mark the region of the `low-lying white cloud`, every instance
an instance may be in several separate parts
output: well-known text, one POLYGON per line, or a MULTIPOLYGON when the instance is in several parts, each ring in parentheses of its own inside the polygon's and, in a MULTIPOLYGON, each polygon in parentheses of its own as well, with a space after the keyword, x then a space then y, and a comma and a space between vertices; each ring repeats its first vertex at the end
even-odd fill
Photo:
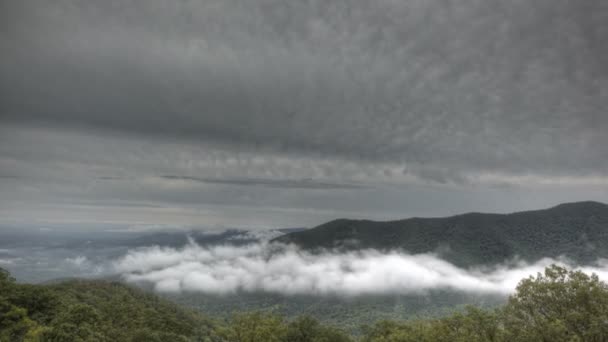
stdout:
MULTIPOLYGON (((150 247, 132 250, 114 262, 114 267, 129 282, 151 282, 157 291, 168 292, 190 291, 214 294, 227 294, 240 291, 251 292, 261 291, 291 295, 298 294, 332 295, 405 294, 444 289, 475 293, 506 295, 513 292, 520 280, 543 270, 547 266, 554 263, 572 267, 566 261, 547 258, 532 264, 522 262, 490 268, 462 269, 432 254, 408 254, 400 251, 386 252, 371 250, 352 252, 326 252, 315 254, 304 251, 292 246, 279 246, 265 243, 253 244, 239 247, 229 246, 202 247, 191 242, 182 248, 150 247)), ((582 267, 585 272, 598 274, 602 279, 608 279, 608 263, 600 261, 596 267, 582 267)))
POLYGON ((65 262, 69 264, 77 267, 81 267, 90 262, 86 256, 79 255, 79 256, 68 258, 65 259, 65 262))

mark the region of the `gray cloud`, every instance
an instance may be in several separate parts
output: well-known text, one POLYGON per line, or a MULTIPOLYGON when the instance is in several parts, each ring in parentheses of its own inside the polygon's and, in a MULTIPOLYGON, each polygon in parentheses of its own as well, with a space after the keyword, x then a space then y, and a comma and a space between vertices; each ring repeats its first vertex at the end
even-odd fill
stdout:
POLYGON ((258 186, 274 188, 312 189, 360 189, 364 187, 361 185, 319 182, 311 179, 289 180, 249 178, 231 179, 223 179, 203 178, 172 175, 163 175, 161 178, 172 180, 180 180, 198 182, 210 184, 236 185, 249 186, 258 186))
POLYGON ((604 1, 537 0, 531 1, 469 0, 462 2, 447 0, 317 0, 289 2, 275 0, 127 1, 26 0, 0 3, 0 175, 0 220, 98 221, 125 224, 313 225, 341 216, 390 219, 416 215, 443 215, 473 210, 504 211, 543 207, 578 199, 608 200, 608 117, 608 65, 604 58, 608 53, 608 7, 604 1))
POLYGON ((606 177, 547 177, 532 175, 487 174, 465 185, 431 182, 402 172, 402 166, 396 163, 368 162, 318 156, 309 156, 201 143, 171 142, 121 135, 9 125, 0 129, 0 170, 20 178, 0 179, 0 223, 49 223, 97 228, 104 224, 113 226, 154 225, 201 227, 245 227, 253 229, 268 227, 312 226, 340 217, 383 220, 396 219, 412 216, 439 216, 472 211, 505 212, 546 207, 568 201, 583 200, 608 201, 608 190, 606 177), (304 178, 320 184, 354 185, 348 189, 296 187, 304 178), (162 175, 198 175, 196 178, 224 181, 211 183, 158 177, 162 175), (275 180, 272 186, 236 184, 230 181, 235 180, 275 180))
POLYGON ((293 3, 274 1, 213 1, 197 2, 137 1, 81 2, 19 1, 6 6, 5 17, 10 25, 3 35, 2 82, 3 116, 10 121, 40 121, 60 125, 75 125, 166 137, 251 145, 296 153, 317 153, 348 158, 413 163, 407 170, 435 180, 439 168, 458 179, 460 173, 483 170, 494 171, 580 174, 605 173, 607 156, 606 141, 608 90, 605 41, 608 37, 608 10, 601 0, 581 2, 566 1, 446 1, 312 1, 293 3))

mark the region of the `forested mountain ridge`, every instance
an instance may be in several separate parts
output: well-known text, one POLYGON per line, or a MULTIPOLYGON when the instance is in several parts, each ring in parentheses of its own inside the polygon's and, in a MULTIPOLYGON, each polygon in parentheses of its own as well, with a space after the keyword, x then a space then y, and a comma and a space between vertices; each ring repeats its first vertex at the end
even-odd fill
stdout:
POLYGON ((460 266, 466 266, 497 263, 517 257, 530 261, 534 261, 546 257, 566 256, 576 262, 591 262, 608 255, 608 205, 597 202, 588 201, 562 204, 548 209, 502 214, 470 213, 442 218, 413 218, 394 221, 381 222, 366 220, 337 219, 305 231, 291 233, 274 239, 275 242, 292 243, 309 250, 332 248, 350 250, 371 248, 383 250, 401 249, 411 253, 422 253, 433 252, 460 266))

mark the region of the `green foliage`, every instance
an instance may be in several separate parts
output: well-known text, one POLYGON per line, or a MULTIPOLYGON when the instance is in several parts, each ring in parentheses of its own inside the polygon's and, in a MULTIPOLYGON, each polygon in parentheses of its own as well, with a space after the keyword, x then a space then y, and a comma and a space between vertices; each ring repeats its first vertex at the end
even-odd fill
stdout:
POLYGON ((7 289, 13 286, 14 286, 15 280, 10 274, 7 270, 0 268, 0 289, 7 289))
POLYGON ((243 313, 235 314, 231 320, 231 323, 224 330, 222 334, 228 341, 241 342, 253 342, 258 341, 279 342, 284 340, 286 335, 286 327, 281 317, 261 312, 254 312, 252 313, 243 313))
POLYGON ((107 341, 158 342, 172 341, 227 342, 349 342, 357 340, 363 342, 530 342, 536 341, 567 342, 599 342, 608 340, 608 286, 595 275, 589 276, 579 271, 571 271, 558 266, 550 266, 541 274, 522 280, 515 293, 504 307, 490 310, 471 306, 462 311, 438 318, 400 321, 382 320, 362 328, 363 334, 357 339, 336 328, 328 326, 309 316, 303 316, 287 321, 280 315, 264 312, 237 313, 223 323, 214 322, 194 312, 186 310, 157 297, 119 283, 99 281, 73 281, 49 286, 16 284, 7 272, 0 270, 0 342, 103 342, 107 341), (42 302, 35 304, 33 298, 42 302))
POLYGON ((497 341, 502 338, 502 331, 500 328, 499 315, 493 311, 482 310, 476 307, 468 306, 465 312, 460 312, 437 321, 433 329, 436 335, 442 336, 442 340, 458 342, 472 342, 497 341))
POLYGON ((450 291, 433 290, 423 294, 393 295, 371 295, 352 297, 337 296, 293 295, 286 295, 267 293, 249 293, 241 292, 228 296, 221 296, 209 294, 186 292, 175 294, 163 294, 163 296, 178 304, 193 308, 210 316, 220 319, 229 319, 232 312, 263 311, 272 312, 282 316, 287 320, 294 320, 303 314, 311 316, 324 323, 339 327, 353 334, 359 334, 361 325, 382 320, 405 320, 446 316, 463 309, 468 304, 491 308, 503 305, 508 299, 504 296, 500 296, 484 294, 467 294, 450 291))
POLYGON ((589 276, 581 272, 569 271, 560 267, 554 266, 546 269, 544 273, 521 281, 517 289, 517 293, 511 297, 505 309, 505 325, 510 335, 516 337, 522 341, 608 341, 608 286, 599 280, 597 275, 589 276))
POLYGON ((35 324, 27 315, 27 310, 11 304, 4 298, 0 297, 0 341, 14 341, 22 340, 29 330, 33 328, 35 324))
POLYGON ((53 285, 38 285, 16 284, 7 272, 0 269, 0 341, 56 341, 60 342, 81 341, 129 341, 133 340, 184 341, 217 341, 215 323, 192 311, 184 309, 158 297, 120 283, 103 281, 70 281, 53 285))
POLYGON ((20 341, 24 340, 29 331, 36 328, 36 322, 31 319, 28 315, 28 310, 20 305, 18 298, 20 298, 19 286, 15 282, 15 281, 6 270, 0 268, 0 341, 20 341))
POLYGON ((258 312, 240 313, 234 315, 222 330, 221 335, 226 341, 235 342, 255 342, 259 341, 280 342, 349 342, 353 339, 342 331, 333 327, 323 325, 314 318, 307 316, 302 316, 291 322, 287 322, 277 315, 269 313, 257 311, 258 312))
POLYGON ((309 316, 301 316, 287 325, 287 330, 284 341, 289 342, 346 342, 351 341, 351 338, 342 331, 338 329, 320 324, 317 320, 309 316))
POLYGON ((521 281, 515 293, 504 308, 491 311, 470 307, 463 312, 442 318, 431 320, 403 322, 383 321, 365 329, 362 342, 454 341, 491 342, 533 342, 537 341, 558 342, 596 342, 608 340, 608 286, 599 280, 596 275, 589 276, 579 271, 570 271, 558 266, 551 266, 546 269, 544 273, 521 281))

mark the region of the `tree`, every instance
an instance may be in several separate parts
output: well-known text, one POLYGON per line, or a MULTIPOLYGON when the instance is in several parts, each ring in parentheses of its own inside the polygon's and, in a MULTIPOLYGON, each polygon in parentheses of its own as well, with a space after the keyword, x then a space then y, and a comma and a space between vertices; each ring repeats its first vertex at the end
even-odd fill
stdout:
POLYGON ((51 330, 43 334, 45 340, 52 341, 78 342, 83 341, 93 342, 110 341, 100 330, 99 327, 101 321, 101 317, 96 309, 86 304, 77 304, 69 307, 66 311, 60 313, 58 317, 53 322, 51 330))
POLYGON ((285 340, 287 342, 346 342, 351 341, 350 337, 340 330, 320 324, 317 320, 309 316, 302 316, 288 324, 285 340))
POLYGON ((502 331, 500 327, 498 314, 494 311, 481 309, 473 306, 467 306, 464 312, 458 312, 445 318, 439 320, 429 328, 432 330, 431 334, 433 340, 440 341, 467 342, 493 342, 502 341, 502 331))
POLYGON ((432 336, 433 329, 432 325, 436 322, 432 321, 420 321, 398 322, 388 320, 384 320, 378 322, 371 326, 367 326, 363 328, 364 334, 362 341, 365 342, 417 342, 436 341, 432 339, 437 337, 439 335, 432 336))
POLYGON ((30 329, 35 328, 35 323, 27 315, 27 310, 23 308, 13 305, 0 296, 0 341, 21 341, 30 329))
MULTIPOLYGON (((0 268, 0 290, 4 290, 6 291, 8 288, 13 286, 15 282, 15 280, 6 269, 0 268)), ((0 292, 0 293, 4 293, 4 291, 2 292, 0 292)))
POLYGON ((253 312, 251 313, 240 313, 233 315, 229 326, 224 330, 222 335, 229 341, 234 342, 255 342, 259 341, 272 342, 281 342, 285 340, 286 332, 287 331, 282 319, 279 317, 271 314, 260 312, 253 312))
POLYGON ((608 286, 599 280, 598 276, 594 274, 589 276, 580 271, 570 271, 562 267, 553 265, 545 269, 544 273, 521 281, 517 288, 517 292, 509 300, 504 310, 505 320, 505 328, 510 336, 520 341, 550 341, 554 342, 565 341, 608 341, 608 286))

